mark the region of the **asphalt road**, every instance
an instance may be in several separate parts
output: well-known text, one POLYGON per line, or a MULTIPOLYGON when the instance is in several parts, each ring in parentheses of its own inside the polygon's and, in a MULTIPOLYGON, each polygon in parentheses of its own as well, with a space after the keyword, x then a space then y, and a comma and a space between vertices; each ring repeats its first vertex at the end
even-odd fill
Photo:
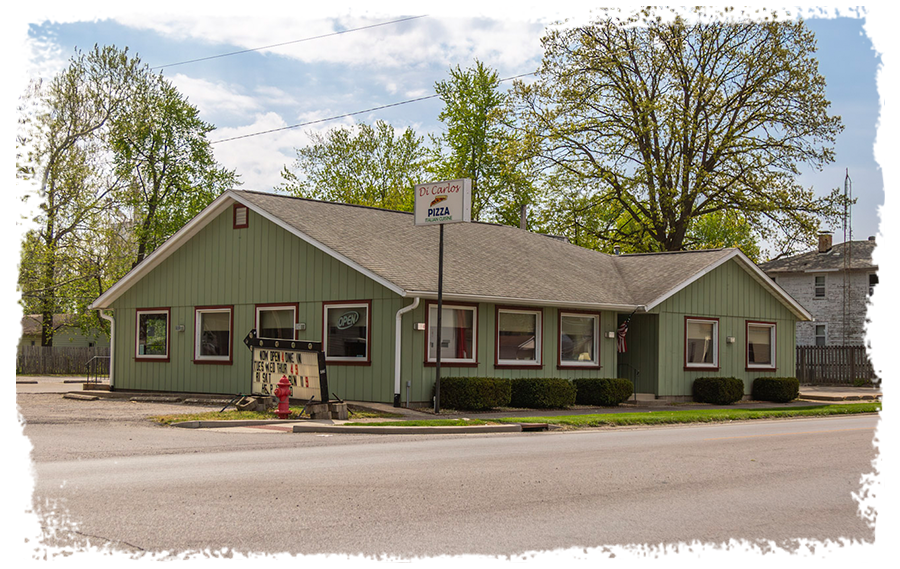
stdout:
POLYGON ((34 503, 45 529, 44 544, 77 550, 89 543, 132 553, 169 551, 186 552, 225 548, 238 553, 338 553, 410 557, 449 554, 515 555, 523 552, 636 544, 723 543, 730 539, 771 540, 789 549, 803 538, 824 542, 844 538, 869 543, 875 532, 858 516, 852 492, 859 492, 861 475, 872 471, 875 416, 752 422, 681 427, 483 435, 389 436, 244 433, 166 428, 149 424, 142 416, 165 411, 159 404, 55 401, 56 411, 41 416, 42 400, 60 396, 19 395, 19 406, 27 421, 25 432, 33 443, 36 479, 34 503), (67 415, 104 416, 96 421, 65 420, 67 415))

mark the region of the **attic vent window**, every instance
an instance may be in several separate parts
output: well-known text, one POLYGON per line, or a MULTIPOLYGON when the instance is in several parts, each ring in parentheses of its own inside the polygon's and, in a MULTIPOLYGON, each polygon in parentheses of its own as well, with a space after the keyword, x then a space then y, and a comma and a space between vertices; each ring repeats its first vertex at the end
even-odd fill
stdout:
POLYGON ((248 227, 248 209, 245 205, 235 204, 233 207, 233 228, 235 229, 244 228, 248 227))

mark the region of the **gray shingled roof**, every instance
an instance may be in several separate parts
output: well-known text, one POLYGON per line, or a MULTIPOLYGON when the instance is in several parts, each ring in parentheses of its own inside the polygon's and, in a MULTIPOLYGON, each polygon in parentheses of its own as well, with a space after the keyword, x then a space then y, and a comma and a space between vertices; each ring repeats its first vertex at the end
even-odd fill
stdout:
MULTIPOLYGON (((846 268, 845 255, 848 251, 847 242, 834 245, 827 253, 820 253, 816 250, 772 261, 759 265, 762 270, 767 273, 801 272, 839 270, 846 268)), ((876 245, 874 239, 865 241, 852 241, 849 249, 851 270, 872 270, 877 268, 873 261, 872 255, 876 245)))
MULTIPOLYGON (((631 306, 635 304, 616 267, 615 257, 579 247, 554 238, 503 225, 473 222, 445 225, 444 295, 586 304, 631 306)), ((414 226, 414 214, 236 190, 241 198, 356 264, 407 291, 437 294, 439 227, 414 226)))
MULTIPOLYGON (((561 239, 496 224, 474 222, 445 225, 444 295, 446 299, 561 306, 605 310, 648 309, 729 259, 733 259, 803 318, 809 314, 735 249, 614 256, 576 246, 561 239)), ((229 190, 91 304, 93 309, 109 308, 115 300, 234 201, 244 203, 259 214, 405 297, 437 297, 439 227, 415 226, 413 213, 317 201, 261 192, 229 190)))
POLYGON ((714 249, 708 250, 657 253, 647 254, 623 255, 614 258, 621 276, 628 284, 631 295, 636 304, 647 306, 654 304, 682 285, 698 277, 711 267, 715 267, 725 258, 733 254, 734 249, 714 249))

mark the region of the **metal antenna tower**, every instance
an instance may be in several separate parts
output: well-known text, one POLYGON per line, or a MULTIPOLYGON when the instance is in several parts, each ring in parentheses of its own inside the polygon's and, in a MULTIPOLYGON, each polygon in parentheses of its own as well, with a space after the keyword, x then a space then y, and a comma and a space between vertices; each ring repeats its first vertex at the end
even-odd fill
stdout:
POLYGON ((847 169, 845 174, 844 189, 844 209, 843 230, 844 254, 843 289, 842 326, 843 344, 848 346, 849 342, 850 325, 848 326, 848 311, 851 304, 851 286, 850 269, 852 265, 852 182, 849 176, 849 170, 847 169))

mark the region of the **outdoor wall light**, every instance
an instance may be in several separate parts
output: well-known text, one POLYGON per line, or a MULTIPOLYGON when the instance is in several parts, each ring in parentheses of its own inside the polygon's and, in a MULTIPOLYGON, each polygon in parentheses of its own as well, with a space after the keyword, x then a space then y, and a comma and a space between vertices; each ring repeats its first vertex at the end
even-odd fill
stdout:
POLYGON ((423 322, 418 322, 416 323, 415 324, 415 330, 420 331, 425 331, 425 323, 423 322))
POLYGON ((306 324, 302 322, 298 323, 296 323, 294 327, 296 331, 297 330, 302 331, 306 330, 306 324))
POLYGON ((616 337, 616 332, 614 331, 609 331, 605 333, 606 337, 612 339, 616 337))
POLYGON ((185 325, 183 324, 179 324, 175 326, 175 331, 180 332, 184 332, 185 330, 185 325))
POLYGON ((727 343, 730 344, 734 344, 736 341, 735 337, 731 336, 728 336, 726 339, 727 343))

